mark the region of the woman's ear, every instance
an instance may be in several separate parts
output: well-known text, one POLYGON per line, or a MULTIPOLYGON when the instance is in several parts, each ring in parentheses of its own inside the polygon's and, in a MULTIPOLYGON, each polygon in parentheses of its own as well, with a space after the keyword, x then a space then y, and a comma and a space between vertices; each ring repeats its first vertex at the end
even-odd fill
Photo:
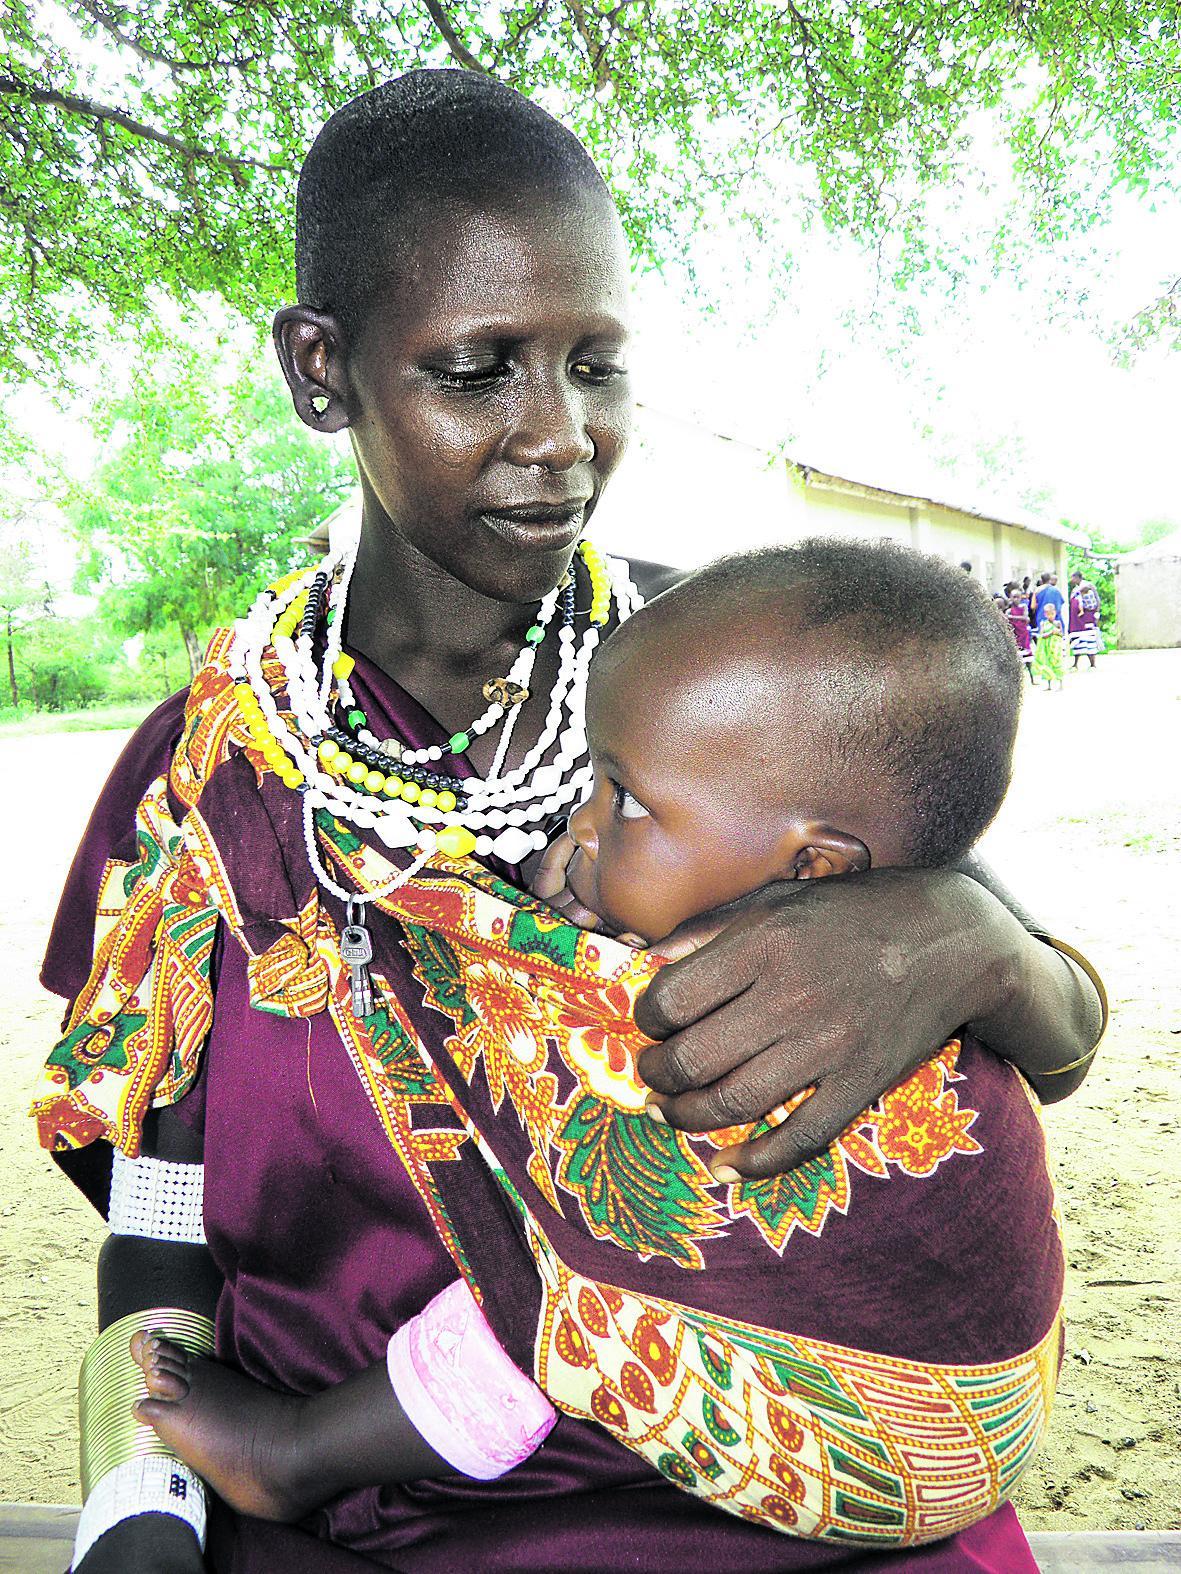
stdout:
POLYGON ((349 426, 349 387, 344 363, 343 336, 336 318, 332 314, 297 305, 283 308, 274 317, 273 334, 277 355, 291 393, 294 407, 301 420, 314 431, 337 432, 349 426))
POLYGON ((786 877, 802 880, 865 871, 871 867, 871 856, 865 844, 852 834, 813 824, 807 827, 802 841, 798 843, 791 861, 791 871, 786 877))

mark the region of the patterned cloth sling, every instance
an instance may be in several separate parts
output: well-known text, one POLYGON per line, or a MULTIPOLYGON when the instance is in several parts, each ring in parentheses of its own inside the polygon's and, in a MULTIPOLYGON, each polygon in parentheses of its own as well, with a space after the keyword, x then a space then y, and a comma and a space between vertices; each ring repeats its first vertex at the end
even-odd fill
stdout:
POLYGON ((47 1063, 34 1107, 44 1145, 64 1149, 102 1139, 134 1155, 147 1109, 178 1100, 194 1082, 212 1015, 211 960, 219 921, 246 950, 254 1007, 299 1018, 328 1010, 388 1138, 505 1348, 563 1411, 596 1421, 670 1480, 730 1512, 799 1536, 888 1548, 935 1540, 982 1519, 1010 1494, 1046 1425, 1060 1360, 1062 1256, 1039 1119, 1019 1075, 967 1038, 956 1040, 860 1116, 825 1153, 781 1177, 726 1185, 714 1181, 705 1160, 737 1132, 690 1137, 646 1115, 633 1007, 660 959, 577 929, 471 860, 438 859, 388 898, 367 897, 392 871, 386 856, 322 811, 317 830, 338 881, 370 900, 375 1011, 355 1019, 338 942, 343 913, 315 884, 301 840, 298 799, 269 775, 238 715, 219 637, 192 689, 169 777, 154 782, 138 807, 138 860, 106 866, 91 974, 47 1063))

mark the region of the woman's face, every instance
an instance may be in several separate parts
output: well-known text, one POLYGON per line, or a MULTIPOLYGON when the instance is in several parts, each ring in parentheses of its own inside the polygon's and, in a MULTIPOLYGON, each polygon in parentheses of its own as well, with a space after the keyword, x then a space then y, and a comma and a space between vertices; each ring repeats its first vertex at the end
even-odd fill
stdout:
POLYGON ((495 211, 462 207, 427 225, 397 264, 394 280, 348 355, 351 434, 366 494, 366 529, 388 522, 428 559, 480 593, 511 602, 535 600, 561 579, 586 521, 625 450, 633 407, 626 369, 628 260, 621 228, 608 200, 590 195, 547 198, 532 194, 495 211))

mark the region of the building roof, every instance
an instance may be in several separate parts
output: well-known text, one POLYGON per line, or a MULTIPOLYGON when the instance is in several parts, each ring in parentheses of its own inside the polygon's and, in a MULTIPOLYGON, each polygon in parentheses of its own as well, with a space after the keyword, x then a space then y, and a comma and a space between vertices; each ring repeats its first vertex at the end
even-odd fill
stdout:
POLYGON ((1128 553, 1119 554, 1114 560, 1118 564, 1141 562, 1176 557, 1181 557, 1181 531, 1175 531, 1157 541, 1128 553))
POLYGON ((1057 523, 1053 523, 1015 508, 985 507, 979 504, 936 497, 917 491, 903 491, 869 482, 845 477, 819 469, 789 458, 789 462, 798 470, 807 485, 817 485, 823 489, 847 492, 854 495, 880 498, 891 502, 942 508, 985 521, 1015 527, 1082 548, 1089 547, 1089 538, 1081 532, 1057 523))
MULTIPOLYGON (((806 484, 859 496, 874 497, 896 504, 942 508, 982 520, 1015 527, 1081 548, 1090 547, 1089 538, 1081 532, 1043 519, 1010 504, 957 501, 935 496, 924 490, 911 490, 846 476, 807 463, 790 454, 781 454, 785 462, 799 473, 806 484)), ((653 414, 694 428, 727 443, 732 443, 773 457, 772 450, 757 442, 713 429, 690 417, 640 402, 638 407, 653 414)))

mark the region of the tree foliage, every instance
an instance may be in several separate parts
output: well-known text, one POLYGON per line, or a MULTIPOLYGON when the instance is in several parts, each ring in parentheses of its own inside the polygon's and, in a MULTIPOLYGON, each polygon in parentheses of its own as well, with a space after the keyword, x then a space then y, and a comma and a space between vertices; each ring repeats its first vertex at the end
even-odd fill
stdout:
POLYGON ((1038 225, 1048 238, 1102 211, 1104 194, 1118 185, 1144 189, 1176 160, 1171 138, 1181 104, 1181 22, 1175 0, 714 0, 501 0, 256 0, 7 0, 0 26, 0 350, 8 374, 53 376, 86 341, 97 306, 120 318, 144 312, 152 286, 180 299, 211 289, 251 317, 266 314, 291 293, 293 184, 302 152, 328 112, 357 91, 416 64, 453 64, 494 73, 559 113, 587 141, 610 178, 640 254, 657 259, 679 248, 712 197, 725 198, 727 219, 758 222, 768 205, 768 172, 793 168, 792 204, 866 238, 887 237, 914 266, 930 252, 923 193, 980 178, 964 159, 971 128, 983 113, 995 117, 1038 225))
POLYGON ((19 645, 18 637, 52 614, 52 595, 34 547, 28 539, 27 532, 35 517, 33 510, 6 492, 3 498, 3 520, 0 529, 0 636, 4 644, 5 687, 8 701, 14 706, 20 704, 21 696, 17 657, 19 645))
POLYGON ((262 584, 308 557, 300 543, 356 485, 351 466, 331 442, 314 438, 295 419, 279 376, 261 373, 255 365, 220 371, 215 346, 177 343, 154 333, 136 358, 137 372, 131 388, 100 396, 92 420, 105 445, 95 473, 82 484, 63 483, 63 502, 84 549, 81 585, 101 587, 104 615, 122 633, 158 634, 170 626, 178 630, 194 671, 205 635, 219 622, 242 612, 262 584))

